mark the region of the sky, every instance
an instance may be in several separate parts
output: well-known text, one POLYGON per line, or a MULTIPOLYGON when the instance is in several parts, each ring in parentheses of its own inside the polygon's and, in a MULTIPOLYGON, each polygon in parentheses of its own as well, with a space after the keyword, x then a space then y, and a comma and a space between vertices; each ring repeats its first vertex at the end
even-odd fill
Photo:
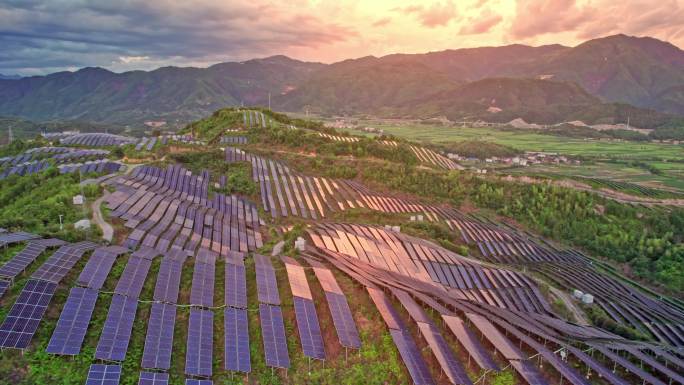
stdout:
POLYGON ((448 49, 504 45, 516 43, 539 45, 556 43, 573 46, 589 39, 621 33, 637 36, 651 36, 684 47, 684 0, 630 0, 623 2, 612 0, 412 0, 389 1, 367 0, 261 1, 201 0, 197 1, 149 0, 49 0, 0 0, 0 74, 38 75, 90 66, 99 66, 118 72, 141 69, 147 70, 170 65, 203 67, 222 61, 240 61, 279 54, 302 60, 327 63, 370 55, 380 56, 392 53, 418 53, 448 49))

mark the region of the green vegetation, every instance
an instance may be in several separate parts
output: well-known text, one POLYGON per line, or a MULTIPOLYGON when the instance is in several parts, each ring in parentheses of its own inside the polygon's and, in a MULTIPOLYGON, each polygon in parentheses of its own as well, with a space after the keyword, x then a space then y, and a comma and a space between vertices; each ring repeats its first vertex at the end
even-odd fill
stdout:
POLYGON ((521 151, 509 146, 491 142, 478 140, 465 140, 467 141, 455 142, 448 142, 440 146, 444 151, 461 155, 467 157, 474 157, 479 159, 483 159, 491 157, 512 157, 523 153, 521 151))
POLYGON ((581 307, 588 316, 593 325, 597 326, 616 334, 631 340, 647 340, 648 338, 644 334, 637 330, 616 322, 606 314, 604 310, 597 305, 586 305, 581 307))
POLYGON ((93 185, 79 186, 79 174, 66 174, 60 175, 56 168, 50 168, 42 172, 24 176, 13 175, 0 182, 0 227, 33 232, 48 237, 56 237, 70 241, 83 240, 88 232, 75 231, 72 223, 89 216, 87 209, 72 205, 72 197, 79 194, 83 191, 88 202, 101 194, 101 186, 93 185), (59 215, 63 215, 64 230, 60 230, 59 215))

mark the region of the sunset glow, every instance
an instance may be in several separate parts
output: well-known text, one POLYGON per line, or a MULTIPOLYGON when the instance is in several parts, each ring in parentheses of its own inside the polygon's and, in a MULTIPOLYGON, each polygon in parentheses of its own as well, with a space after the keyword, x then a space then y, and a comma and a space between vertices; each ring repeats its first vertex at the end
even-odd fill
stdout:
POLYGON ((414 53, 448 49, 519 43, 534 45, 557 43, 571 45, 593 38, 619 33, 640 36, 648 35, 684 47, 684 4, 681 0, 616 2, 605 0, 581 1, 567 0, 365 1, 302 1, 279 2, 257 1, 242 2, 206 0, 198 3, 167 1, 94 2, 85 6, 82 2, 14 3, 0 5, 0 73, 37 74, 86 66, 101 66, 117 71, 154 68, 165 65, 189 65, 204 66, 221 61, 241 60, 280 54, 303 60, 329 62, 369 55, 381 56, 392 53, 414 53))

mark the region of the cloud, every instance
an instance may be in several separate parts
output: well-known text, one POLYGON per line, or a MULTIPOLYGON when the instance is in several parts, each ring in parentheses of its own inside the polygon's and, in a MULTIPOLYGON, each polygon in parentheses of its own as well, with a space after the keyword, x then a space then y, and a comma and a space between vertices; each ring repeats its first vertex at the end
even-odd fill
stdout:
POLYGON ((382 27, 387 25, 391 22, 391 18, 387 17, 379 19, 371 24, 374 27, 382 27))
POLYGON ((430 28, 434 28, 440 26, 446 26, 453 19, 457 16, 456 7, 452 0, 443 2, 432 3, 429 7, 422 5, 410 5, 405 7, 395 8, 393 10, 401 12, 408 15, 415 15, 422 25, 430 28))
POLYGON ((581 7, 577 5, 575 0, 518 0, 516 8, 516 16, 513 21, 511 31, 511 37, 518 39, 522 39, 529 38, 548 33, 554 33, 577 29, 597 14, 590 6, 581 7))
POLYGON ((488 33, 491 29, 500 23, 504 19, 501 15, 493 13, 488 10, 483 12, 476 17, 468 18, 465 24, 460 28, 459 34, 464 35, 475 35, 488 33))
POLYGON ((596 0, 581 4, 574 0, 519 0, 516 7, 516 13, 511 22, 510 39, 532 39, 545 34, 569 34, 579 40, 583 40, 621 33, 631 35, 650 36, 665 40, 671 40, 675 43, 683 44, 684 24, 684 5, 682 0, 665 0, 661 1, 633 0, 626 2, 616 2, 612 0, 596 0))
POLYGON ((238 60, 284 52, 292 48, 319 47, 340 42, 358 34, 355 30, 319 16, 312 12, 300 12, 297 7, 257 0, 244 3, 204 0, 198 2, 133 0, 124 2, 112 2, 64 0, 58 2, 44 1, 11 1, 0 3, 0 72, 40 73, 65 68, 113 64, 114 69, 140 68, 141 64, 163 62, 180 65, 208 63, 224 60, 238 60), (144 60, 129 59, 148 57, 144 60))

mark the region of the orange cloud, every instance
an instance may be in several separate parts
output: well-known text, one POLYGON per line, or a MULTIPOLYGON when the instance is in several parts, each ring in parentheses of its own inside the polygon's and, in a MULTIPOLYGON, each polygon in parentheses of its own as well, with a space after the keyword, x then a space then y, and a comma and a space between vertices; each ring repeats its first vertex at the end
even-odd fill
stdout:
POLYGON ((467 23, 460 28, 459 34, 464 35, 474 35, 487 33, 494 27, 500 23, 504 19, 501 15, 492 13, 489 11, 485 11, 476 17, 468 18, 467 23))
POLYGON ((394 10, 399 11, 405 14, 414 14, 420 21, 422 25, 431 28, 442 26, 446 26, 450 21, 456 17, 456 5, 451 1, 447 1, 442 3, 432 3, 428 8, 423 5, 411 5, 404 7, 394 8, 394 10))

